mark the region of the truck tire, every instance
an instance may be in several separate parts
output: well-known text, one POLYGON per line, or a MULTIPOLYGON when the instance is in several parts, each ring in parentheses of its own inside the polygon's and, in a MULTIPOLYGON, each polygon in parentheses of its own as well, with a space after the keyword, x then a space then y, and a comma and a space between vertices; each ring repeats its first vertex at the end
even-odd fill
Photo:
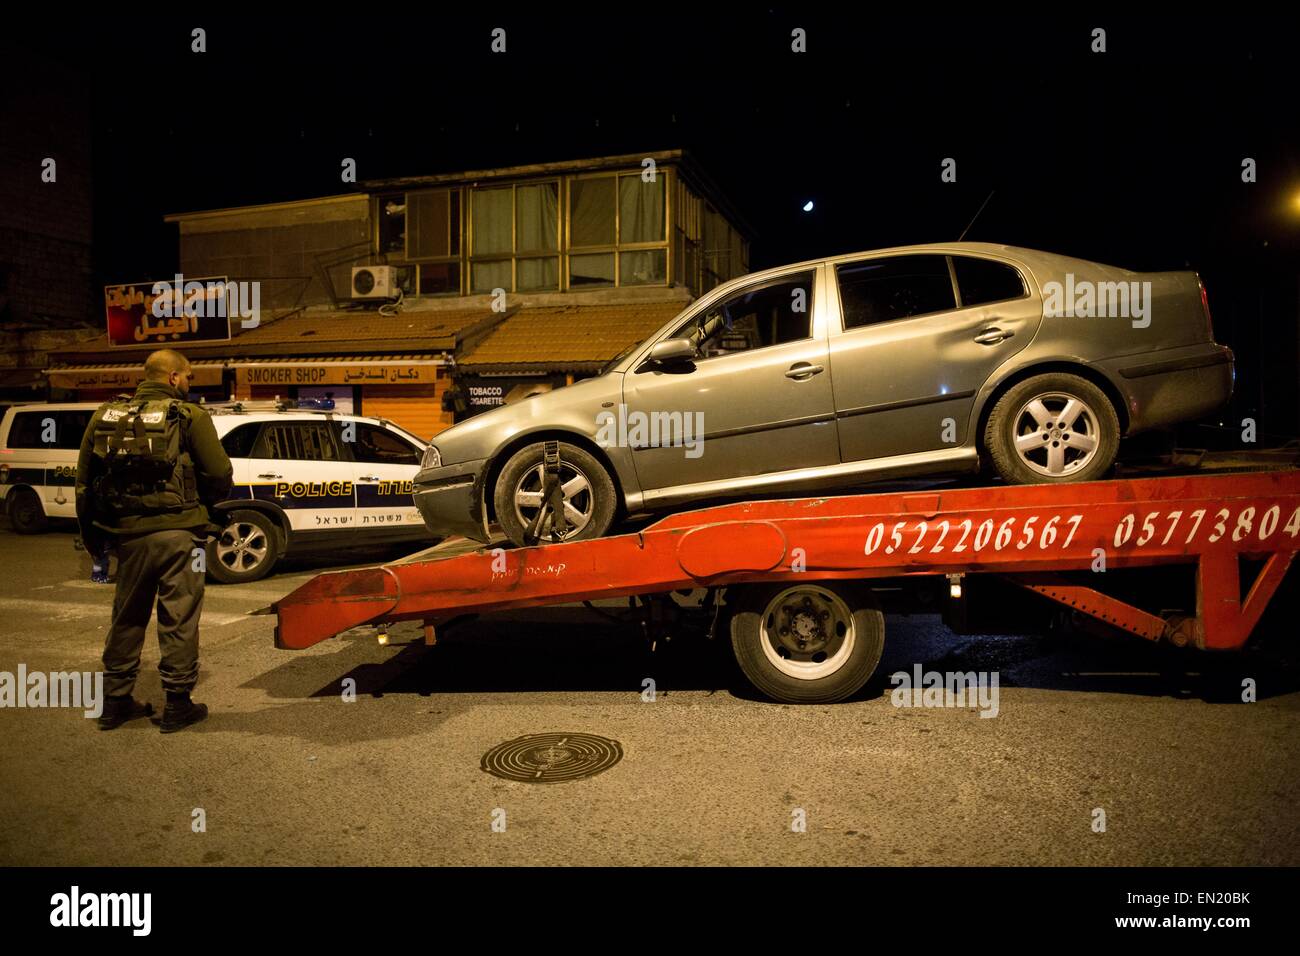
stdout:
POLYGON ((541 489, 544 478, 544 443, 539 442, 522 448, 509 459, 498 476, 493 493, 496 518, 502 529, 516 545, 523 546, 534 544, 586 540, 603 536, 612 525, 617 509, 617 497, 613 481, 603 465, 592 455, 580 447, 564 442, 559 443, 561 484, 564 492, 565 513, 572 526, 561 539, 552 530, 552 519, 548 512, 544 517, 539 541, 528 540, 528 529, 541 504, 541 489))
POLYGON ((835 581, 732 586, 727 589, 727 602, 732 608, 730 628, 733 653, 742 672, 760 693, 784 703, 835 703, 851 696, 866 684, 880 662, 884 644, 884 618, 870 592, 858 584, 835 581))
POLYGON ((1079 376, 1066 373, 1050 373, 1033 376, 1011 387, 996 403, 986 423, 982 444, 997 474, 1010 484, 1027 484, 1079 482, 1102 479, 1110 471, 1119 450, 1120 428, 1117 412, 1109 399, 1096 385, 1079 376))
POLYGON ((272 519, 257 511, 246 510, 228 512, 215 518, 217 522, 223 524, 222 532, 215 538, 208 541, 206 562, 209 576, 220 583, 233 584, 255 581, 268 575, 278 561, 283 549, 281 532, 272 519))

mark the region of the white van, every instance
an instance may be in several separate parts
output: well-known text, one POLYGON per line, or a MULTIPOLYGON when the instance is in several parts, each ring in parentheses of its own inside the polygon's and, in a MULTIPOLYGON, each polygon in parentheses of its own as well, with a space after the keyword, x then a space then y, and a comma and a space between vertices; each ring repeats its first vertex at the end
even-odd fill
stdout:
POLYGON ((34 404, 12 405, 0 421, 0 499, 16 532, 37 533, 46 527, 48 518, 75 518, 75 478, 80 445, 85 429, 100 403, 34 404))

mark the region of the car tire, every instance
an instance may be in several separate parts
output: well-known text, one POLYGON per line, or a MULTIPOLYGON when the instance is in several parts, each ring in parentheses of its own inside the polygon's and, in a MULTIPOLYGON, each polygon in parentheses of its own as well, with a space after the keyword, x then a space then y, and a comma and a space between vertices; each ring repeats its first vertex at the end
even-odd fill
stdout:
POLYGON ((39 496, 30 488, 20 488, 10 492, 7 498, 7 513, 14 531, 21 534, 37 534, 45 531, 48 526, 48 519, 39 496))
POLYGON ((215 518, 223 527, 217 538, 209 539, 206 550, 207 571, 210 577, 220 583, 233 584, 256 581, 266 576, 275 566, 283 551, 281 531, 273 520, 260 512, 247 510, 229 512, 215 518))
POLYGON ((856 583, 835 581, 729 586, 725 600, 731 608, 730 628, 733 653, 742 672, 757 690, 775 701, 798 704, 835 703, 850 697, 868 683, 882 656, 885 632, 884 617, 870 591, 856 583), (802 636, 808 641, 804 647, 797 645, 802 636))
POLYGON ((984 450, 999 477, 1010 484, 1047 484, 1098 480, 1108 475, 1119 449, 1120 425, 1114 405, 1101 389, 1082 377, 1064 372, 1035 375, 1009 388, 996 403, 986 423, 983 439, 984 450), (1071 416, 1068 422, 1061 413, 1071 416))
MULTIPOLYGON (((561 480, 565 489, 565 513, 575 525, 561 540, 567 542, 602 537, 612 525, 617 509, 617 495, 613 481, 607 470, 592 454, 575 445, 560 441, 561 480)), ((528 533, 531 521, 537 514, 544 471, 544 443, 539 442, 520 449, 507 462, 498 476, 493 492, 493 500, 497 521, 510 540, 520 546, 556 542, 549 508, 544 516, 539 540, 530 540, 528 533)))

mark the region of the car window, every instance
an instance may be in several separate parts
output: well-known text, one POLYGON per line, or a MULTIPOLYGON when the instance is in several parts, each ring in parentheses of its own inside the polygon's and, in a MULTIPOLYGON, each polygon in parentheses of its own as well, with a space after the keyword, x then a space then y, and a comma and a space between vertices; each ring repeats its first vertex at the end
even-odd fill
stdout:
POLYGON ((836 270, 845 329, 849 330, 884 322, 951 310, 957 306, 945 255, 910 255, 867 260, 842 264, 836 270))
POLYGON ((806 339, 811 336, 812 296, 815 272, 809 271, 748 287, 696 314, 673 333, 674 338, 688 337, 694 339, 700 359, 742 352, 806 339))
POLYGON ((45 443, 41 442, 42 419, 52 417, 49 413, 41 413, 26 412, 15 414, 12 420, 7 442, 9 448, 24 449, 46 447, 45 443))
POLYGON ((327 422, 278 422, 265 425, 261 435, 255 445, 252 457, 262 459, 319 461, 339 461, 340 457, 327 422))
POLYGON ((406 441, 384 428, 358 422, 352 450, 356 461, 367 463, 413 465, 419 465, 420 454, 406 441))
POLYGON ((82 438, 94 412, 89 410, 67 410, 56 413, 57 433, 55 447, 66 450, 79 450, 82 438))
POLYGON ((11 425, 7 445, 12 449, 78 450, 87 425, 93 414, 91 410, 58 410, 40 409, 15 414, 11 425))
POLYGON ((261 427, 260 423, 247 423, 238 426, 221 439, 221 443, 229 458, 249 458, 261 427))
POLYGON ((1006 264, 984 259, 956 255, 953 259, 963 307, 1021 298, 1027 294, 1024 283, 1018 270, 1006 264))

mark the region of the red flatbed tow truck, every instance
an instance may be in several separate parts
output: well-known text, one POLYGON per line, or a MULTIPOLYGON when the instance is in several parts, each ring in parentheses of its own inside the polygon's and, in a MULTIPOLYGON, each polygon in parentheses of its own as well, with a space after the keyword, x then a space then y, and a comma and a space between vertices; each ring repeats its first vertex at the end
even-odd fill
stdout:
POLYGON ((733 648, 746 676, 771 698, 793 702, 829 702, 850 696, 871 678, 883 647, 884 621, 873 587, 920 577, 947 576, 950 600, 961 601, 963 585, 991 574, 1106 624, 1146 639, 1213 652, 1242 648, 1300 548, 1300 470, 1200 472, 1049 486, 1000 486, 783 499, 732 504, 670 515, 637 532, 599 539, 515 549, 487 548, 458 556, 320 574, 276 603, 276 647, 299 650, 358 626, 422 620, 427 644, 436 642, 437 628, 465 614, 705 588, 710 598, 724 592, 733 648), (1182 565, 1195 583, 1186 607, 1141 607, 1112 593, 1113 571, 1182 565), (1241 563, 1257 570, 1243 597, 1241 563))

